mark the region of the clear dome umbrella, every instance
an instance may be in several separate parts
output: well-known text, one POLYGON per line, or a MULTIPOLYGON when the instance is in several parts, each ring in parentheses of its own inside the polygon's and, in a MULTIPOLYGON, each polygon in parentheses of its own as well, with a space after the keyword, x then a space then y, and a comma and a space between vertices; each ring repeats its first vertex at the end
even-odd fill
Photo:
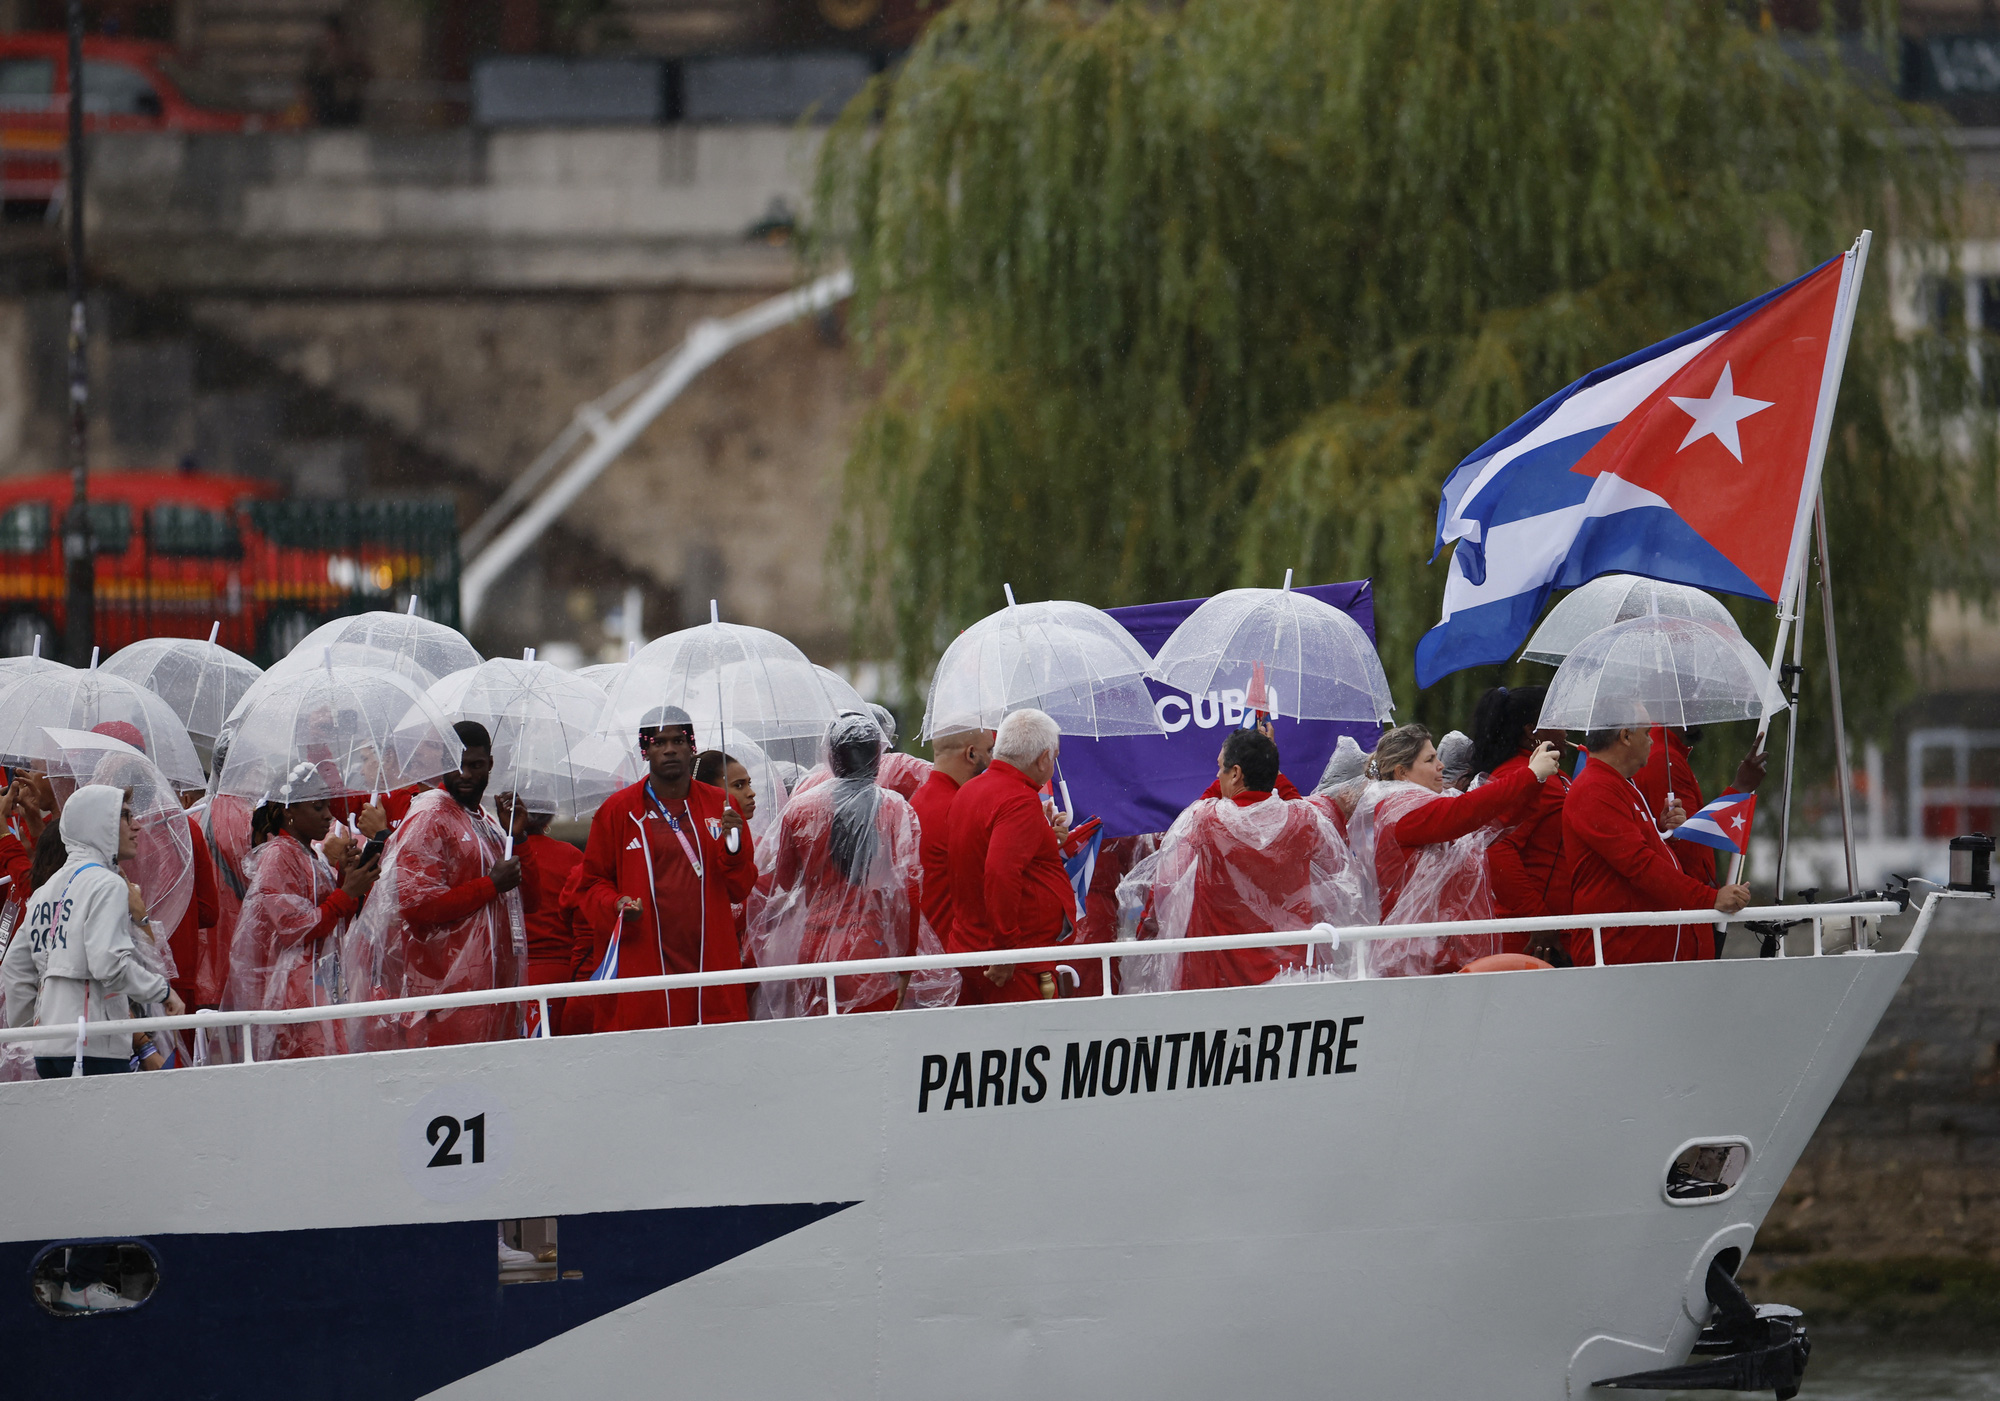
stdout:
POLYGON ((764 629, 720 622, 711 604, 711 622, 661 637, 635 653, 610 695, 599 730, 618 745, 634 744, 638 727, 652 711, 669 704, 685 710, 697 725, 709 724, 733 729, 764 746, 796 739, 815 739, 839 708, 817 669, 798 647, 780 635, 764 629))
POLYGON ((1648 614, 1605 627, 1578 642, 1558 669, 1548 688, 1538 727, 1585 732, 1614 727, 1662 726, 1677 728, 1760 718, 1783 709, 1786 703, 1765 662, 1738 633, 1713 623, 1694 619, 1648 614))
POLYGON ((463 749, 436 703, 409 678, 392 671, 325 665, 283 676, 266 676, 233 718, 211 792, 252 801, 296 801, 378 793, 434 780, 457 769, 463 749))
MULTIPOLYGON (((712 724, 697 723, 696 735, 697 751, 718 749, 747 770, 755 793, 756 811, 749 824, 753 841, 760 842, 772 831, 789 798, 789 791, 777 764, 764 748, 738 730, 719 730, 712 724)), ((632 757, 633 783, 644 774, 635 750, 632 757)))
POLYGON ((578 668, 573 674, 589 681, 596 685, 608 695, 624 672, 625 662, 614 662, 589 665, 578 668))
POLYGON ((0 680, 0 762, 28 765, 37 761, 45 747, 44 728, 89 731, 106 722, 123 722, 136 729, 145 755, 182 791, 200 790, 208 780, 186 727, 163 699, 150 690, 100 670, 62 669, 58 671, 39 671, 0 680))
POLYGON ((1615 623, 1651 613, 1663 616, 1692 618, 1710 622, 1740 635, 1740 630, 1726 608, 1712 596, 1691 586, 1663 582, 1628 574, 1601 575, 1567 594, 1548 613, 1529 640, 1520 659, 1558 667, 1573 648, 1587 636, 1615 623))
POLYGON ((479 665, 483 659, 464 636, 451 627, 415 615, 375 611, 333 619, 308 634, 286 657, 274 663, 268 674, 283 674, 323 665, 323 650, 332 645, 336 665, 370 665, 400 672, 425 686, 450 673, 479 665), (341 648, 358 648, 366 651, 348 652, 341 648))
POLYGON ((169 936, 178 927, 193 897, 194 859, 189 823, 174 787, 165 774, 135 747, 113 736, 59 727, 44 727, 41 759, 59 797, 66 801, 76 787, 100 783, 127 791, 134 820, 136 857, 120 863, 120 870, 138 883, 147 901, 147 917, 169 936))
POLYGON ((573 819, 587 818, 609 796, 636 779, 623 776, 622 755, 595 732, 607 695, 589 680, 545 662, 499 658, 453 674, 432 685, 427 693, 447 719, 481 723, 492 737, 494 766, 488 792, 513 794, 529 811, 573 819))
POLYGON ((154 692, 173 710, 193 738, 212 744, 243 694, 265 673, 257 665, 214 642, 214 631, 209 640, 186 638, 154 638, 135 642, 116 653, 99 667, 102 672, 123 678, 154 692))
POLYGON ((1250 707, 1303 720, 1388 723, 1393 709, 1387 678, 1374 646, 1361 626, 1336 607, 1292 590, 1290 570, 1282 589, 1248 588, 1229 590, 1205 600, 1175 630, 1158 652, 1151 674, 1157 682, 1197 697, 1223 685, 1244 689, 1250 707))
POLYGON ((955 639, 940 658, 929 690, 921 733, 925 741, 965 729, 996 729, 1008 712, 1029 707, 1051 715, 1063 734, 1093 737, 1165 733, 1145 682, 1153 661, 1132 635, 1108 613, 1078 602, 1056 600, 1016 604, 1009 586, 1007 607, 973 624, 955 639))

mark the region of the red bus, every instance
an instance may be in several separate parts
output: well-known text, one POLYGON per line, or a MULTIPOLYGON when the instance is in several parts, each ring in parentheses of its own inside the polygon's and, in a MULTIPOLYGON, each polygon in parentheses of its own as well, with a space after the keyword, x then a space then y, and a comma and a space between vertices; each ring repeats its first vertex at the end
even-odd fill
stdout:
MULTIPOLYGON (((375 608, 401 610, 415 593, 422 614, 455 624, 457 616, 456 510, 448 499, 355 502, 285 499, 272 483, 196 472, 98 472, 89 481, 89 507, 95 542, 96 639, 105 656, 134 640, 154 636, 206 637, 218 621, 221 644, 268 665, 328 617, 375 608)), ((26 655, 40 638, 42 654, 55 656, 66 622, 62 528, 72 493, 67 474, 0 479, 0 654, 26 655)))

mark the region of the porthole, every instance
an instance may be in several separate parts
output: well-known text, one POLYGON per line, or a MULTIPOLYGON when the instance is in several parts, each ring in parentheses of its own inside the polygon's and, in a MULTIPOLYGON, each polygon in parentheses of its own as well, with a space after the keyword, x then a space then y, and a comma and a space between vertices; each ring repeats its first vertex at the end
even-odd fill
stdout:
POLYGON ((1665 1200, 1674 1206, 1697 1206, 1719 1201, 1733 1195, 1751 1160, 1751 1147, 1747 1140, 1733 1137, 1689 1141, 1677 1149, 1667 1165, 1662 1189, 1665 1200))
POLYGON ((160 1275, 159 1262, 151 1247, 141 1242, 110 1240, 59 1241, 43 1249, 36 1257, 30 1271, 30 1284, 37 1304, 48 1314, 63 1318, 97 1317, 127 1312, 147 1302, 157 1287, 160 1275))

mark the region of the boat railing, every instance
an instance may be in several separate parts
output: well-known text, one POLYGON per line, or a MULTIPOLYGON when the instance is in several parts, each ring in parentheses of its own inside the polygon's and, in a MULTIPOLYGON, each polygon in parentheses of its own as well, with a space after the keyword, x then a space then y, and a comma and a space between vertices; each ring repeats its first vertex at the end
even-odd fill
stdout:
MULTIPOLYGON (((1813 958, 1826 955, 1825 930, 1829 922, 1859 924, 1854 951, 1868 953, 1875 921, 1907 912, 1905 900, 1864 900, 1752 907, 1728 916, 1714 910, 1556 916, 1339 928, 1323 923, 1309 929, 1167 940, 1135 940, 778 966, 522 986, 270 1010, 209 1011, 119 1020, 118 1030, 139 1033, 243 1028, 243 1060, 252 1059, 249 1028, 386 1017, 480 1006, 531 1002, 539 1004, 541 1035, 548 1035, 550 1000, 748 984, 824 980, 829 1011, 839 1014, 834 985, 837 978, 943 969, 976 969, 1008 964, 1077 964, 1096 959, 1103 967, 1102 996, 1114 996, 1113 960, 1257 948, 1308 946, 1308 966, 1317 962, 1317 950, 1373 941, 1587 930, 1593 935, 1594 967, 1604 967, 1604 931, 1640 926, 1775 924, 1788 928, 1811 922, 1813 958)), ((80 1023, 0 1029, 0 1045, 28 1042, 64 1042, 81 1047, 85 1027, 80 1023)), ((1940 899, 1951 891, 1929 895, 1901 949, 1917 951, 1940 899)), ((1787 956, 1782 937, 1776 954, 1787 956)))

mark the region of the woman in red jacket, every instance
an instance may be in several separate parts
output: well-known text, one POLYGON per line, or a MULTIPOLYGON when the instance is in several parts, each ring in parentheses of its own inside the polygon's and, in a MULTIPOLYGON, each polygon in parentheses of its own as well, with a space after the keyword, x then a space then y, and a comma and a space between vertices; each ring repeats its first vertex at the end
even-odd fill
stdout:
MULTIPOLYGON (((1391 925, 1492 918, 1493 906, 1485 859, 1493 828, 1517 823, 1538 800, 1540 786, 1560 765, 1554 745, 1542 744, 1519 772, 1461 795, 1444 796, 1442 768, 1428 731, 1422 725, 1408 725, 1386 732, 1378 742, 1370 770, 1372 780, 1350 819, 1350 839, 1365 880, 1372 876, 1380 924, 1391 925)), ((1500 951, 1499 937, 1491 935, 1380 941, 1370 944, 1370 976, 1389 976, 1452 971, 1475 958, 1500 951)))
MULTIPOLYGON (((1487 865, 1496 917, 1507 918, 1569 914, 1569 868, 1564 853, 1562 812, 1570 781, 1559 769, 1540 786, 1537 800, 1487 848, 1487 865)), ((1535 750, 1543 744, 1563 745, 1564 732, 1537 728, 1546 686, 1514 688, 1496 687, 1484 694, 1475 709, 1473 770, 1489 783, 1509 780, 1526 769, 1535 750)), ((1525 952, 1549 961, 1563 961, 1560 932, 1502 935, 1505 952, 1525 952)))

